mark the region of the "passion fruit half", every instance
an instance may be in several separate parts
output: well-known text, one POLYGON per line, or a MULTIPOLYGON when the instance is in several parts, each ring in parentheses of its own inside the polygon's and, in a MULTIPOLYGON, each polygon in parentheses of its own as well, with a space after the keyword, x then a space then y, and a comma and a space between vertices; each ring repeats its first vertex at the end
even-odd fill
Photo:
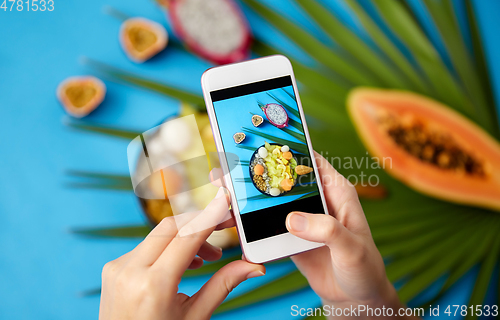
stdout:
POLYGON ((120 32, 120 42, 124 51, 130 59, 140 64, 154 56, 165 48, 168 42, 168 34, 163 26, 153 21, 143 18, 131 18, 124 21, 122 24, 120 32))
POLYGON ((86 116, 98 107, 104 99, 106 91, 106 87, 100 79, 90 76, 84 76, 80 77, 71 77, 66 79, 58 86, 56 94, 58 99, 66 111, 71 115, 78 118, 86 116))

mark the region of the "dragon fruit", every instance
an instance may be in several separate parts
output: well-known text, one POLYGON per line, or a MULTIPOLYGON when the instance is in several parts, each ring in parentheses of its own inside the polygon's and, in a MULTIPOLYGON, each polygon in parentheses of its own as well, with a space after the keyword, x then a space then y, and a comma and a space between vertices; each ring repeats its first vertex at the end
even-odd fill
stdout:
POLYGON ((251 34, 246 20, 240 9, 234 0, 157 0, 166 7, 175 32, 194 53, 216 64, 224 64, 236 62, 246 59, 249 55, 249 50, 251 42, 251 34))
POLYGON ((269 122, 275 126, 279 128, 283 128, 287 126, 288 126, 289 117, 285 109, 281 105, 274 103, 270 103, 263 106, 261 106, 261 108, 265 114, 269 122))

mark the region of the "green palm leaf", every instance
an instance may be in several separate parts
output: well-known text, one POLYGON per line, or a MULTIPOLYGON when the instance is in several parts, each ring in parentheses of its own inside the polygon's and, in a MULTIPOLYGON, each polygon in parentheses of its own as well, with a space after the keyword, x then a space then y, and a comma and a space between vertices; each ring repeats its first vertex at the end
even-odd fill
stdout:
POLYGON ((287 89, 281 88, 283 92, 285 92, 289 97, 295 101, 296 101, 296 97, 291 93, 286 90, 287 89))
POLYGON ((81 121, 69 120, 71 121, 66 122, 66 125, 72 128, 84 131, 98 133, 106 135, 111 136, 127 139, 128 140, 132 140, 141 134, 143 132, 112 127, 113 126, 108 126, 81 121))
MULTIPOLYGON (((450 270, 450 273, 441 289, 434 299, 429 302, 423 304, 432 304, 436 303, 439 297, 445 292, 468 271, 485 257, 491 250, 494 244, 495 239, 498 237, 498 232, 492 228, 488 232, 478 239, 477 243, 473 243, 474 249, 467 252, 464 251, 460 261, 453 266, 450 270)), ((498 221, 493 221, 497 226, 498 221)))
POLYGON ((487 107, 487 101, 486 94, 481 86, 481 82, 477 73, 474 67, 472 59, 469 54, 459 29, 458 23, 456 20, 452 2, 450 0, 436 1, 424 0, 425 3, 434 21, 437 26, 454 67, 458 74, 461 82, 474 103, 478 122, 483 125, 485 129, 494 135, 498 135, 498 128, 497 117, 491 117, 491 109, 487 107))
POLYGON ((130 226, 109 227, 87 228, 74 228, 70 230, 72 233, 84 236, 93 237, 99 237, 110 238, 108 237, 117 238, 143 238, 148 235, 151 230, 151 227, 147 225, 128 225, 130 226))
MULTIPOLYGON (((345 108, 339 109, 332 102, 325 100, 320 96, 314 94, 307 91, 301 94, 301 101, 306 115, 312 116, 318 119, 328 120, 328 126, 334 126, 345 135, 353 134, 352 137, 357 139, 354 135, 354 128, 349 119, 345 108)), ((313 137, 317 139, 321 137, 327 137, 324 134, 313 137)), ((327 139, 330 143, 331 143, 331 139, 327 139)))
POLYGON ((457 281, 468 271, 482 259, 487 256, 492 251, 493 243, 498 236, 497 232, 490 232, 494 229, 488 231, 488 235, 481 240, 475 244, 475 248, 463 256, 463 258, 456 268, 452 270, 449 277, 446 282, 443 286, 441 293, 443 293, 453 285, 457 281))
POLYGON ((470 0, 466 0, 465 3, 470 30, 475 67, 478 73, 481 86, 485 90, 486 94, 487 102, 487 106, 489 106, 491 114, 497 114, 495 107, 495 103, 489 75, 486 63, 486 61, 479 30, 475 15, 473 10, 472 5, 470 0))
POLYGON ((101 288, 99 287, 100 288, 96 288, 85 290, 79 293, 79 296, 84 297, 88 297, 98 295, 102 294, 101 293, 101 288))
POLYGON ((200 110, 205 110, 205 106, 203 98, 199 95, 182 90, 156 80, 148 79, 106 64, 98 61, 86 58, 84 63, 96 69, 100 72, 112 79, 129 84, 161 94, 169 97, 173 97, 181 101, 191 104, 200 110))
POLYGON ((80 189, 95 189, 106 190, 127 191, 132 191, 133 189, 132 185, 130 184, 116 184, 118 183, 113 184, 98 182, 74 182, 70 183, 67 183, 66 186, 71 188, 80 189))
POLYGON ((432 263, 421 272, 416 273, 409 281, 402 286, 398 293, 399 296, 402 301, 409 301, 423 291, 430 285, 447 272, 445 271, 450 269, 462 261, 465 254, 475 249, 477 243, 483 235, 482 231, 484 224, 467 238, 463 239, 460 246, 452 251, 446 252, 438 259, 432 263))
POLYGON ((106 189, 115 190, 132 191, 133 187, 129 175, 121 175, 101 173, 85 171, 74 170, 70 170, 66 173, 70 176, 77 178, 83 179, 86 181, 74 182, 68 183, 67 185, 74 188, 106 189))
MULTIPOLYGON (((324 315, 323 317, 322 313, 316 313, 315 311, 314 315, 308 316, 305 318, 303 319, 306 320, 328 320, 324 315)), ((319 305, 315 308, 319 308, 322 309, 323 305, 319 305)))
POLYGON ((300 5, 317 23, 326 33, 329 37, 345 49, 351 56, 355 58, 367 69, 379 79, 379 83, 387 87, 398 88, 403 89, 411 86, 404 77, 400 74, 398 70, 384 61, 383 57, 381 57, 345 26, 322 5, 315 0, 296 0, 300 5))
MULTIPOLYGON (((453 233, 459 228, 466 227, 468 220, 464 217, 460 217, 452 223, 446 223, 446 220, 442 227, 431 229, 426 233, 420 233, 410 238, 403 238, 402 240, 395 242, 391 241, 383 242, 379 240, 377 243, 379 251, 383 256, 390 257, 403 254, 410 254, 431 246, 453 233)), ((391 223, 387 225, 399 229, 400 225, 391 223)))
MULTIPOLYGON (((497 264, 500 251, 500 238, 498 235, 493 246, 491 252, 482 263, 472 294, 469 301, 469 306, 483 305, 485 296, 489 286, 491 280, 493 276, 493 272, 497 264)), ((471 316, 468 312, 467 319, 477 318, 477 316, 471 316)))
POLYGON ((475 118, 475 110, 468 97, 464 95, 461 88, 456 81, 450 74, 436 50, 416 23, 403 6, 402 4, 396 1, 387 1, 373 0, 374 3, 393 32, 398 36, 399 40, 407 46, 411 51, 415 59, 424 72, 435 89, 434 94, 437 99, 442 101, 450 106, 458 109, 470 117, 475 118))
POLYGON ((285 127, 286 128, 281 128, 279 129, 291 136, 295 138, 303 143, 306 143, 306 140, 304 134, 299 133, 294 131, 290 129, 285 127))
MULTIPOLYGON (((304 90, 314 92, 314 94, 320 95, 329 100, 340 109, 344 109, 343 106, 346 96, 349 90, 349 86, 319 71, 309 67, 290 57, 288 57, 292 63, 295 76, 300 83, 304 84, 304 90), (314 84, 313 86, 309 86, 308 84, 314 84)), ((252 46, 253 51, 262 56, 280 54, 282 53, 259 40, 255 39, 252 46)))
POLYGON ((242 1, 267 20, 268 22, 286 35, 306 52, 334 72, 344 79, 353 83, 365 85, 369 86, 377 84, 377 80, 367 75, 364 70, 346 60, 296 25, 292 22, 255 0, 244 0, 242 1))
POLYGON ((427 83, 407 59, 391 41, 378 26, 363 9, 356 0, 345 0, 346 3, 354 13, 357 18, 363 26, 366 32, 370 35, 371 39, 378 47, 398 68, 406 76, 417 89, 417 91, 427 94, 431 94, 432 90, 427 83))
POLYGON ((247 133, 262 137, 262 138, 266 139, 267 142, 272 143, 272 142, 277 143, 284 145, 287 145, 292 149, 300 153, 307 154, 308 154, 308 150, 306 145, 302 143, 299 143, 280 138, 275 137, 269 134, 264 133, 256 130, 244 127, 243 126, 242 131, 247 133))
MULTIPOLYGON (((386 271, 390 281, 397 281, 408 275, 411 275, 435 263, 436 259, 444 259, 443 254, 451 254, 451 253, 461 249, 457 247, 457 243, 462 243, 470 232, 469 228, 465 228, 455 233, 444 239, 439 243, 431 247, 424 250, 419 254, 414 254, 410 256, 404 257, 393 262, 386 267, 386 271)), ((474 226, 478 224, 476 220, 475 222, 470 224, 470 226, 474 226)))
POLYGON ((235 147, 242 149, 248 150, 253 152, 257 149, 254 147, 243 145, 239 144, 235 147))

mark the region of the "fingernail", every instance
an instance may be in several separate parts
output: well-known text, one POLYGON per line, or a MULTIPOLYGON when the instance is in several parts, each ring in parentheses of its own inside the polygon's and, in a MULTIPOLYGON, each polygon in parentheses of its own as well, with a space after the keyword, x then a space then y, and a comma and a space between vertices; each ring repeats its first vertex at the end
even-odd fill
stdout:
POLYGON ((265 275, 266 274, 259 270, 258 270, 250 272, 247 276, 247 279, 251 278, 258 277, 265 275))
POLYGON ((215 197, 216 199, 221 197, 225 195, 225 192, 223 187, 220 187, 215 197))
POLYGON ((308 226, 308 219, 304 216, 298 213, 292 213, 292 214, 289 219, 289 223, 292 230, 294 231, 301 232, 306 230, 308 226))

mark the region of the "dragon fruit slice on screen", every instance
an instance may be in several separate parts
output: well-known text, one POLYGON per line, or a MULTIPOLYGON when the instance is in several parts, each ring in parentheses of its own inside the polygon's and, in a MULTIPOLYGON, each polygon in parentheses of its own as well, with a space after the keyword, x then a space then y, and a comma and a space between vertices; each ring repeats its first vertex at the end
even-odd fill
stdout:
POLYGON ((280 105, 275 103, 270 103, 263 106, 261 106, 261 108, 265 114, 270 123, 279 128, 283 128, 287 126, 288 126, 289 117, 286 111, 283 106, 280 105))
POLYGON ((248 24, 239 7, 233 0, 159 0, 168 9, 168 13, 175 33, 182 39, 188 48, 198 55, 216 64, 224 64, 236 62, 246 59, 249 55, 249 50, 251 42, 251 34, 248 24))

